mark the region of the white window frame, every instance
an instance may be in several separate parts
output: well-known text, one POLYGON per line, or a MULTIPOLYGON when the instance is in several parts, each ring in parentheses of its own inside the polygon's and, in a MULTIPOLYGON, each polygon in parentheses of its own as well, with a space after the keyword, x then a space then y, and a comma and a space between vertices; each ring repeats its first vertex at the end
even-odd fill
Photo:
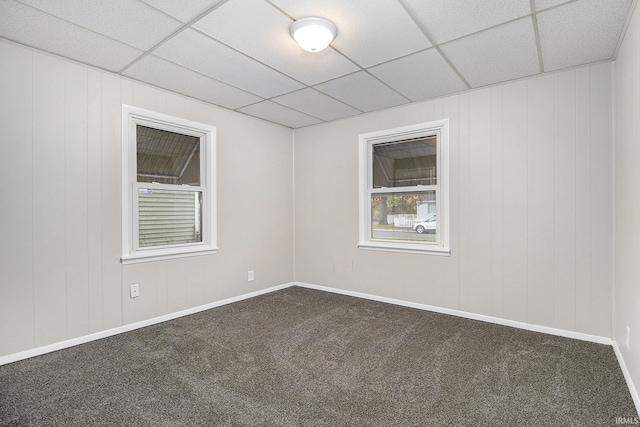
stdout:
POLYGON ((216 150, 216 127, 171 116, 123 104, 122 109, 122 250, 121 261, 122 265, 217 253, 216 180, 216 167, 214 158, 216 150), (202 191, 202 242, 150 247, 139 247, 138 238, 138 190, 140 186, 152 189, 175 189, 175 186, 164 184, 137 182, 137 162, 136 129, 137 125, 193 136, 200 138, 201 185, 187 187, 192 191, 202 191))
POLYGON ((359 248, 367 250, 373 250, 450 256, 449 235, 450 229, 449 208, 449 119, 435 121, 391 129, 367 133, 359 135, 359 188, 359 248), (436 211, 437 225, 435 242, 424 242, 372 239, 371 194, 379 193, 427 191, 436 190, 436 211), (437 136, 437 184, 433 186, 415 186, 373 189, 373 148, 376 144, 395 142, 430 136, 437 136))

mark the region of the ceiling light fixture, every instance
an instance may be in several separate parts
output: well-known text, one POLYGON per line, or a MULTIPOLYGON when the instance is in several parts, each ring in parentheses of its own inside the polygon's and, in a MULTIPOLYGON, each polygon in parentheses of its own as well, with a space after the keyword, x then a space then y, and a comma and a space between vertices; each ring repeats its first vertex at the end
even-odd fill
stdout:
POLYGON ((335 39, 337 32, 337 28, 333 23, 326 19, 318 17, 306 17, 297 20, 290 25, 290 34, 303 49, 310 52, 318 52, 324 49, 335 39))

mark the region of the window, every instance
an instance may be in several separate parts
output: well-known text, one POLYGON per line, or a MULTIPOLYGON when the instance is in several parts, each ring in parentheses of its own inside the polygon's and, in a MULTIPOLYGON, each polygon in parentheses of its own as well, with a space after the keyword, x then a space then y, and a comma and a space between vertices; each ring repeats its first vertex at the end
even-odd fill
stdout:
POLYGON ((215 127, 185 120, 129 106, 123 104, 122 199, 123 247, 121 260, 123 264, 213 253, 217 252, 216 242, 215 187, 215 127))
POLYGON ((449 223, 448 208, 449 204, 448 183, 448 119, 433 122, 364 134, 360 134, 360 248, 367 249, 418 253, 449 254, 449 223))

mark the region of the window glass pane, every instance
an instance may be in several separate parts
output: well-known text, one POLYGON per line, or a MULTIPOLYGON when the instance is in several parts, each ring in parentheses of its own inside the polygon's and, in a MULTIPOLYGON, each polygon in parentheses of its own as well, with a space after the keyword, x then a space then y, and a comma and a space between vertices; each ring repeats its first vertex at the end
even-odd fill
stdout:
POLYGON ((138 193, 139 207, 139 247, 145 247, 171 245, 198 242, 202 242, 202 192, 196 191, 173 191, 141 188, 138 193))
POLYGON ((140 125, 136 125, 137 160, 137 182, 152 182, 181 185, 200 185, 200 138, 168 131, 155 129, 140 125))
POLYGON ((419 185, 437 185, 437 143, 436 136, 415 139, 389 143, 373 145, 373 188, 396 187, 403 187, 419 185))
POLYGON ((425 191, 423 192, 395 193, 377 193, 371 195, 371 235, 373 239, 383 240, 436 242, 436 191, 425 191))

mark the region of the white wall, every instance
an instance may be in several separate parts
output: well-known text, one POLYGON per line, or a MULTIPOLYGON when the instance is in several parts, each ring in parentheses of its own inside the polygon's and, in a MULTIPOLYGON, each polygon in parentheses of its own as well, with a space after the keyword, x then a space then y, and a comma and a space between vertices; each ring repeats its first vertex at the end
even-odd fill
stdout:
POLYGON ((0 40, 0 221, 0 357, 217 301, 293 281, 293 234, 292 143, 291 130, 196 101, 0 40), (121 107, 123 103, 217 126, 218 232, 219 254, 126 266, 119 264, 121 245, 121 107), (139 282, 142 296, 132 301, 128 296, 129 284, 139 282), (246 272, 254 268, 256 281, 248 283, 246 272))
POLYGON ((638 391, 640 386, 640 149, 640 12, 637 8, 634 13, 618 55, 615 66, 615 115, 616 119, 615 128, 615 229, 615 274, 614 305, 614 326, 613 335, 629 373, 635 389, 636 404, 640 406, 638 391), (630 349, 626 347, 626 327, 631 329, 630 349))
MULTIPOLYGON (((611 64, 602 64, 523 80, 295 131, 295 172, 293 162, 291 130, 5 42, 0 42, 0 178, 2 182, 0 220, 0 357, 293 281, 293 175, 295 179, 295 281, 315 284, 606 337, 612 337, 612 181, 611 64), (121 267, 120 262, 120 104, 124 103, 214 125, 218 128, 218 215, 220 252, 215 255, 121 267), (451 258, 358 250, 358 134, 443 118, 451 119, 451 258), (142 297, 130 300, 128 286, 140 282, 142 297), (256 282, 246 282, 247 269, 256 269, 256 282)), ((619 301, 616 293, 617 313, 639 325, 631 304, 619 301)), ((637 291, 628 286, 624 294, 638 302, 637 291)), ((637 178, 631 164, 621 171, 637 178)))
POLYGON ((430 101, 295 130, 295 199, 296 281, 538 325, 611 338, 612 300, 612 64, 608 63, 527 79, 430 101), (446 118, 451 120, 451 257, 358 250, 358 134, 446 118))

